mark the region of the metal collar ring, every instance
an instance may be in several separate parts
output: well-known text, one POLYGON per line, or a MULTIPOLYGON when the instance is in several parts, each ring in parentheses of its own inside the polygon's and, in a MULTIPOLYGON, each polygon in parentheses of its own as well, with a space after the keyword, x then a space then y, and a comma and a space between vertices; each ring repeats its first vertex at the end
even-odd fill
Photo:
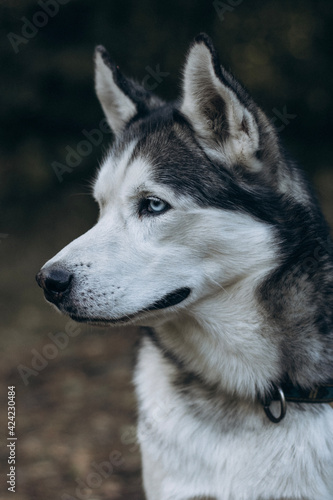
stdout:
POLYGON ((270 421, 274 423, 278 423, 285 417, 286 413, 286 401, 284 393, 281 387, 277 386, 276 387, 276 392, 277 398, 273 398, 265 401, 263 406, 266 414, 270 421), (276 400, 280 402, 280 413, 277 417, 273 415, 270 409, 270 405, 273 400, 276 400))

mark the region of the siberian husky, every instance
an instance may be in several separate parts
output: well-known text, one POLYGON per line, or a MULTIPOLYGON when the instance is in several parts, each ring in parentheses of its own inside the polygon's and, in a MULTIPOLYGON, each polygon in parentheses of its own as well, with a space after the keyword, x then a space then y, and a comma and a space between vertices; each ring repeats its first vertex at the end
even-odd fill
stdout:
POLYGON ((106 325, 139 325, 144 327, 134 377, 139 409, 138 436, 142 452, 144 485, 147 500, 291 500, 333 500, 333 411, 328 402, 333 398, 333 276, 333 261, 329 232, 318 204, 301 171, 286 155, 270 121, 234 77, 221 66, 211 40, 203 33, 191 44, 184 67, 182 97, 170 105, 123 75, 102 46, 96 49, 96 91, 115 139, 98 172, 93 194, 101 209, 97 224, 47 262, 36 277, 48 301, 76 321, 106 325))

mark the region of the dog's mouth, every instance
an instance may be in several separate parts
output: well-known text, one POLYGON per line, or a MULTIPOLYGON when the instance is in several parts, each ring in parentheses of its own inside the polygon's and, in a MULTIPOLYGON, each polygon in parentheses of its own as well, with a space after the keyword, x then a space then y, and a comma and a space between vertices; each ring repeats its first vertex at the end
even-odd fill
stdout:
POLYGON ((172 292, 166 295, 151 305, 136 312, 128 315, 123 316, 119 318, 104 318, 84 317, 73 313, 69 313, 70 317, 77 322, 94 323, 105 325, 131 322, 133 320, 145 313, 152 311, 156 311, 177 305, 183 301, 190 295, 191 291, 189 287, 183 287, 172 292))

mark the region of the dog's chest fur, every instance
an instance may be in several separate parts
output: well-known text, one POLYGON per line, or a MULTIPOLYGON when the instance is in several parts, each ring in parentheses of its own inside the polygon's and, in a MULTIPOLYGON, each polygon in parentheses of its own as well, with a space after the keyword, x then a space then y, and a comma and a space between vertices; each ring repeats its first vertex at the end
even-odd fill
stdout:
POLYGON ((328 500, 333 498, 333 427, 330 409, 326 404, 310 408, 290 404, 285 420, 277 426, 267 419, 260 404, 231 397, 181 372, 181 368, 167 358, 152 339, 147 336, 141 344, 135 376, 135 382, 139 405, 139 417, 138 436, 143 456, 145 488, 148 500, 184 500, 192 498, 213 498, 219 500, 276 500, 285 499, 328 500))

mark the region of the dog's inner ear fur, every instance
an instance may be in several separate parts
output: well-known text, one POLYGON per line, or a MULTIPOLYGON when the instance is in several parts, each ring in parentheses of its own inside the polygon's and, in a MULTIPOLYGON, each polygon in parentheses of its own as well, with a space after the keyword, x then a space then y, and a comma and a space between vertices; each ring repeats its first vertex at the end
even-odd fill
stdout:
MULTIPOLYGON (((201 35, 195 40, 190 49, 184 69, 182 112, 189 120, 198 135, 207 146, 216 150, 223 151, 231 162, 248 163, 249 158, 254 157, 259 147, 259 130, 255 117, 246 104, 246 92, 234 78, 220 66, 216 52, 207 36, 201 35), (239 96, 243 92, 245 96, 239 96)), ((250 108, 255 105, 251 101, 250 108)))
POLYGON ((131 118, 133 118, 137 112, 137 107, 135 103, 126 92, 126 81, 115 64, 110 58, 108 52, 101 46, 97 46, 95 53, 95 86, 97 95, 111 129, 117 135, 122 131, 131 118))

